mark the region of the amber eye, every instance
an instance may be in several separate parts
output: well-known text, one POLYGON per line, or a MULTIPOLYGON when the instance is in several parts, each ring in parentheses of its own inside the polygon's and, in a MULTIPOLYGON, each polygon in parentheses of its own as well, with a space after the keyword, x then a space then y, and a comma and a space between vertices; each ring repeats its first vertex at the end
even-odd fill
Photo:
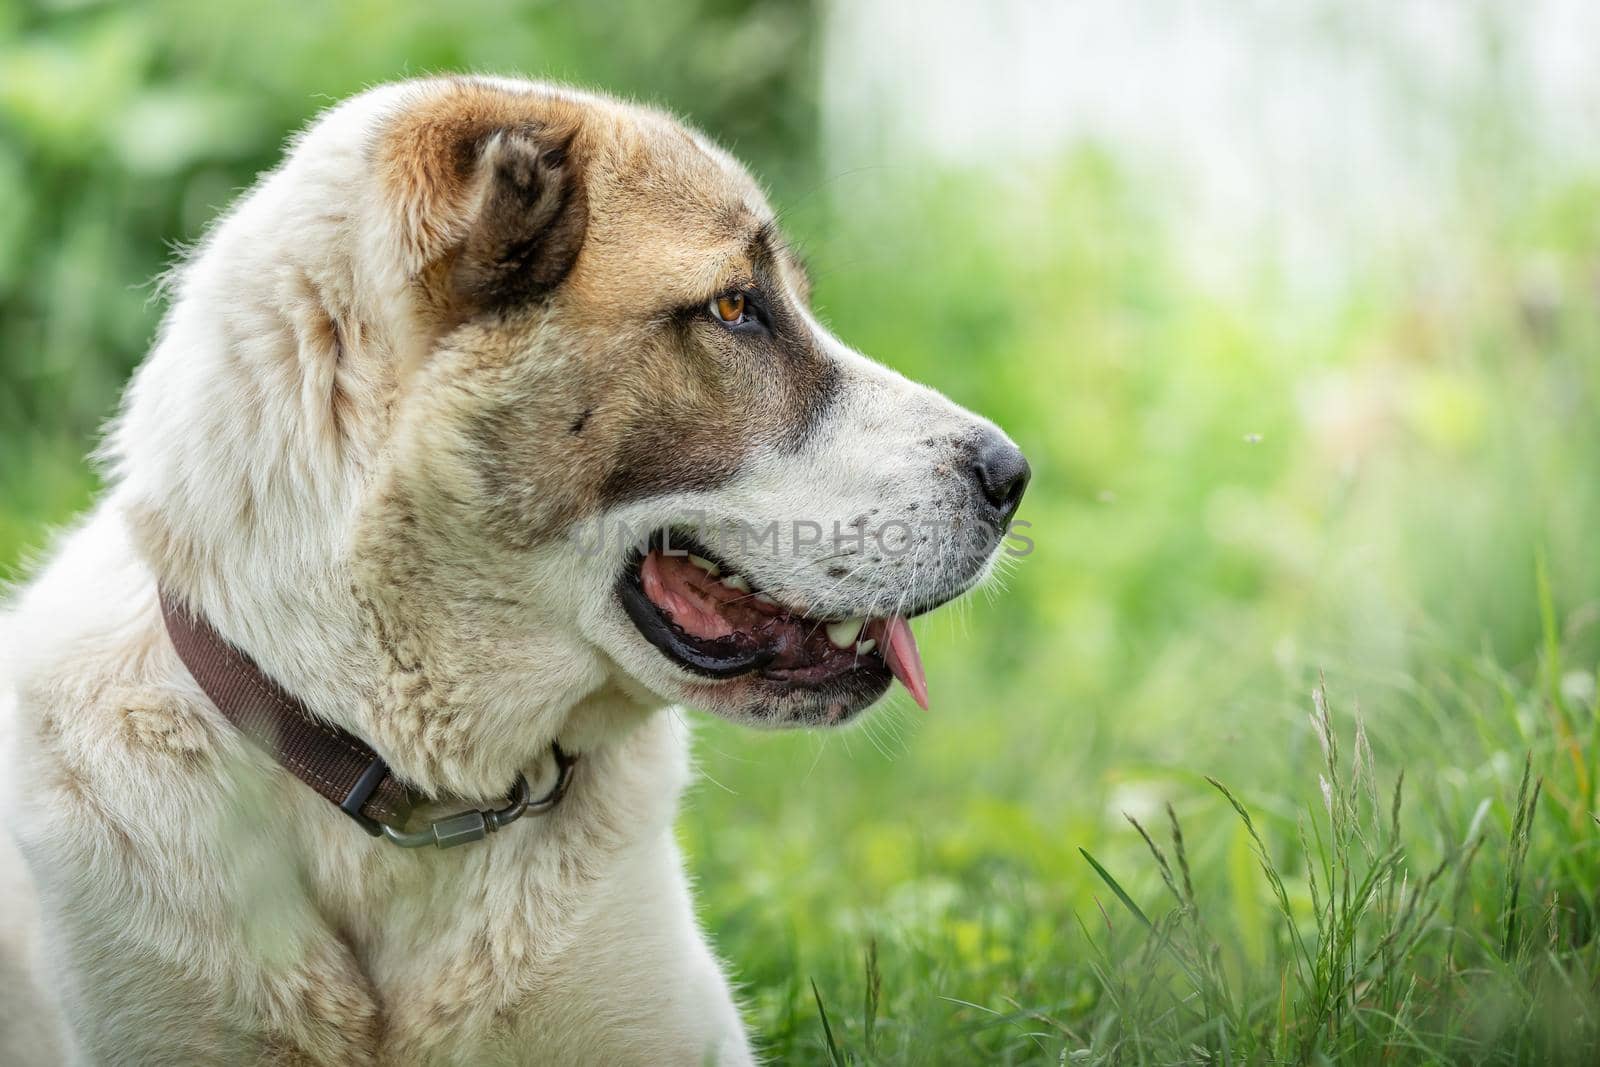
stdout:
POLYGON ((744 318, 746 310, 746 299, 743 293, 731 293, 716 298, 712 303, 712 309, 718 318, 723 322, 731 325, 740 323, 744 318))

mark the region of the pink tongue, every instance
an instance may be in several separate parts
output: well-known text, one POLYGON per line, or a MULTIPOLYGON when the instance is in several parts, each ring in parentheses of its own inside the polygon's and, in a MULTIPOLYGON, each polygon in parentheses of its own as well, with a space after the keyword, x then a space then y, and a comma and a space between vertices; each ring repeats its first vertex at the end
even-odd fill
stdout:
POLYGON ((903 617, 893 616, 884 621, 885 662, 893 674, 909 692, 917 704, 925 711, 929 708, 927 683, 915 638, 908 623, 903 617))

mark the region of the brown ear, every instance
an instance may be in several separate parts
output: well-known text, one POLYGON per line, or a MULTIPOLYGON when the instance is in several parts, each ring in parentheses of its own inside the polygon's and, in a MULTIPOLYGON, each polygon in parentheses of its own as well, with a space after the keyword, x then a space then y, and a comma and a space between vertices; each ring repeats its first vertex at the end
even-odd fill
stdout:
POLYGON ((525 128, 496 132, 484 143, 479 162, 482 184, 477 207, 450 275, 454 299, 475 310, 497 310, 538 299, 561 283, 577 258, 586 231, 587 205, 571 151, 574 131, 557 131, 547 128, 525 128))
POLYGON ((538 298, 559 285, 576 260, 586 230, 587 210, 578 157, 579 110, 554 97, 459 81, 401 113, 387 130, 379 151, 389 192, 399 207, 402 249, 410 272, 422 284, 438 314, 457 321, 479 311, 502 309, 538 298))

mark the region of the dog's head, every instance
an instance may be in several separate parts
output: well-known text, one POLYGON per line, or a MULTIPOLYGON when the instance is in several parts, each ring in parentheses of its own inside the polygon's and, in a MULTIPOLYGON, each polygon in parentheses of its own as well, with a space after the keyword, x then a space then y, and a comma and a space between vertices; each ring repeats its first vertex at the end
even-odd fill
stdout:
POLYGON ((275 181, 292 191, 317 180, 340 202, 323 208, 362 267, 346 291, 313 277, 308 322, 295 328, 301 369, 316 362, 304 349, 321 342, 336 365, 299 394, 328 402, 327 448, 363 453, 346 552, 355 598, 399 673, 435 691, 468 647, 511 688, 554 676, 579 689, 610 681, 643 699, 684 703, 758 724, 838 723, 875 701, 897 675, 921 702, 925 685, 907 620, 956 597, 986 576, 1029 477, 1024 456, 997 427, 856 353, 819 324, 809 309, 809 283, 759 188, 732 158, 669 117, 651 110, 527 83, 465 78, 412 84, 311 129, 282 174, 253 194, 251 224, 267 232, 275 181), (355 367, 379 350, 385 369, 363 380, 355 367))

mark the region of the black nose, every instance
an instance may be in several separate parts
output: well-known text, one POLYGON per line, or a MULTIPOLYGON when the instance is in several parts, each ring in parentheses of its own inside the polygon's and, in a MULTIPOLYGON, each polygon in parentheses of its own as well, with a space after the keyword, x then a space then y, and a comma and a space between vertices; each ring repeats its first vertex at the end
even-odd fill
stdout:
POLYGON ((1008 520, 1017 510, 1031 475, 1031 468, 1021 451, 1000 433, 988 434, 980 443, 973 460, 973 469, 985 498, 997 511, 1002 522, 1008 520))

